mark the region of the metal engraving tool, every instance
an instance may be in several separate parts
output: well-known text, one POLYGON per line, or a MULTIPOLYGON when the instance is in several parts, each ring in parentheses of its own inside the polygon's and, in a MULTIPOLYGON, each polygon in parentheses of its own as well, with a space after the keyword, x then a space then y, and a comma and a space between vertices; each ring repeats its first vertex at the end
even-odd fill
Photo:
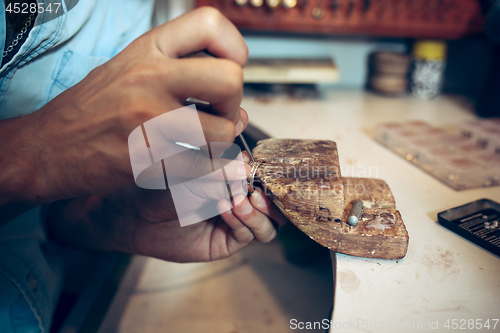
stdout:
POLYGON ((254 192, 254 185, 255 177, 257 170, 261 164, 261 163, 255 161, 255 160, 250 148, 247 143, 242 134, 240 134, 239 137, 248 154, 252 161, 248 164, 251 166, 251 170, 249 175, 247 179, 247 185, 248 193, 251 194, 254 192))

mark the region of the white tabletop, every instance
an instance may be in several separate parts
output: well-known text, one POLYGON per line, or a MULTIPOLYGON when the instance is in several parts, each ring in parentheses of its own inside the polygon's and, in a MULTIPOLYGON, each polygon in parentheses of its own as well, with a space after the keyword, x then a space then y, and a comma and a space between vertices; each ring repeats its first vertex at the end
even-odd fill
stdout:
MULTIPOLYGON (((325 100, 313 101, 276 100, 266 105, 253 100, 245 100, 244 106, 249 111, 251 121, 273 137, 284 138, 325 139, 337 141, 343 176, 384 178, 392 190, 410 237, 408 253, 403 260, 380 260, 359 258, 337 254, 334 305, 332 331, 368 332, 395 329, 426 331, 436 331, 429 328, 429 322, 434 329, 437 320, 439 331, 447 330, 444 326, 449 318, 450 327, 455 321, 461 328, 465 320, 473 319, 476 326, 477 320, 500 319, 500 259, 448 230, 436 223, 438 212, 482 198, 489 198, 500 202, 500 187, 484 188, 457 192, 386 149, 373 140, 373 130, 376 125, 383 122, 419 119, 440 127, 449 127, 475 117, 463 99, 442 96, 434 100, 424 101, 409 97, 389 99, 362 92, 348 91, 330 91, 325 100)), ((495 331, 500 331, 500 322, 495 331)))
MULTIPOLYGON (((337 141, 343 176, 382 178, 389 184, 408 230, 410 242, 407 256, 401 260, 376 260, 337 255, 334 273, 334 309, 332 321, 340 329, 332 331, 369 332, 386 332, 389 324, 396 330, 410 330, 410 325, 420 332, 449 331, 443 327, 447 319, 458 319, 457 324, 462 325, 461 319, 485 320, 500 319, 500 259, 437 224, 436 213, 484 197, 500 202, 500 187, 456 192, 372 140, 375 125, 384 122, 420 119, 437 126, 450 127, 475 116, 463 99, 442 96, 427 102, 410 97, 386 98, 359 91, 329 90, 319 99, 294 99, 283 97, 262 98, 246 97, 243 102, 253 124, 275 138, 324 139, 337 141), (429 321, 434 325, 437 320, 439 330, 429 330, 429 321)), ((181 265, 148 259, 125 278, 131 282, 122 285, 99 332, 119 331, 124 332, 294 332, 290 327, 290 320, 299 313, 298 320, 304 323, 331 319, 325 311, 332 289, 322 273, 314 272, 308 275, 302 270, 284 262, 275 251, 276 243, 249 248, 229 260, 213 263, 181 265), (315 308, 314 299, 323 305, 315 308), (289 291, 294 291, 286 302, 289 291)), ((500 331, 500 322, 495 329, 486 331, 500 331)), ((325 332, 321 329, 307 332, 325 332)))

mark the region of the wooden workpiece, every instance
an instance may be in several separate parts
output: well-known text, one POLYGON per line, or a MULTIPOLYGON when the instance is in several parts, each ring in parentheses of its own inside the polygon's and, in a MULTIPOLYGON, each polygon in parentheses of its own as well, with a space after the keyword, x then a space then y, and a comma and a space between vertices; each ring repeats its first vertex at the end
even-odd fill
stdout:
POLYGON ((336 252, 363 257, 387 259, 398 259, 405 256, 408 246, 408 234, 399 212, 395 208, 395 200, 387 184, 380 179, 354 178, 341 178, 337 148, 335 142, 329 141, 278 139, 268 139, 259 142, 253 152, 256 161, 262 163, 256 173, 256 181, 260 182, 266 193, 292 223, 318 243, 336 252), (363 201, 363 209, 358 226, 354 227, 349 226, 346 221, 353 202, 358 199, 363 201))

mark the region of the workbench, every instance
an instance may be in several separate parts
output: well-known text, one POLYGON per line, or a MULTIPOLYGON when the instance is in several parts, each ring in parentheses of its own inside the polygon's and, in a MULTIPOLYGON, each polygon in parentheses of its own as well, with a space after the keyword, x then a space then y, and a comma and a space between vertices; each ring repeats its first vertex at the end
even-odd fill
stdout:
POLYGON ((295 318, 295 323, 322 322, 323 327, 306 332, 325 332, 324 323, 330 323, 330 332, 384 332, 394 330, 417 331, 454 331, 452 323, 458 324, 489 320, 491 332, 500 331, 500 322, 493 331, 494 319, 500 319, 500 258, 486 251, 436 223, 438 212, 482 198, 500 201, 500 186, 457 192, 374 141, 373 134, 376 125, 385 122, 422 120, 436 126, 448 128, 475 117, 470 104, 462 97, 443 96, 430 100, 420 100, 410 96, 388 98, 365 92, 323 88, 316 97, 253 94, 245 97, 242 105, 248 112, 252 124, 275 138, 323 139, 337 142, 343 176, 380 178, 386 181, 392 190, 410 237, 408 253, 404 259, 396 260, 366 259, 331 253, 333 270, 325 269, 321 261, 306 268, 290 264, 283 257, 280 243, 252 244, 240 253, 228 259, 211 263, 177 264, 139 257, 133 259, 99 332, 215 332, 219 333, 292 332, 291 320, 295 318), (444 326, 448 319, 450 328, 444 326))

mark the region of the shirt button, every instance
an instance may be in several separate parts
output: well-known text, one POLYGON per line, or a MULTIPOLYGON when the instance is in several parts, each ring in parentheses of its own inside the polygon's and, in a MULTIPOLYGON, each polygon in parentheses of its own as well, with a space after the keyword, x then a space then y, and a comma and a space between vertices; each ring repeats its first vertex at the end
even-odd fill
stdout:
POLYGON ((34 291, 38 290, 37 289, 37 280, 34 275, 30 275, 26 278, 28 279, 28 284, 30 288, 34 291))

